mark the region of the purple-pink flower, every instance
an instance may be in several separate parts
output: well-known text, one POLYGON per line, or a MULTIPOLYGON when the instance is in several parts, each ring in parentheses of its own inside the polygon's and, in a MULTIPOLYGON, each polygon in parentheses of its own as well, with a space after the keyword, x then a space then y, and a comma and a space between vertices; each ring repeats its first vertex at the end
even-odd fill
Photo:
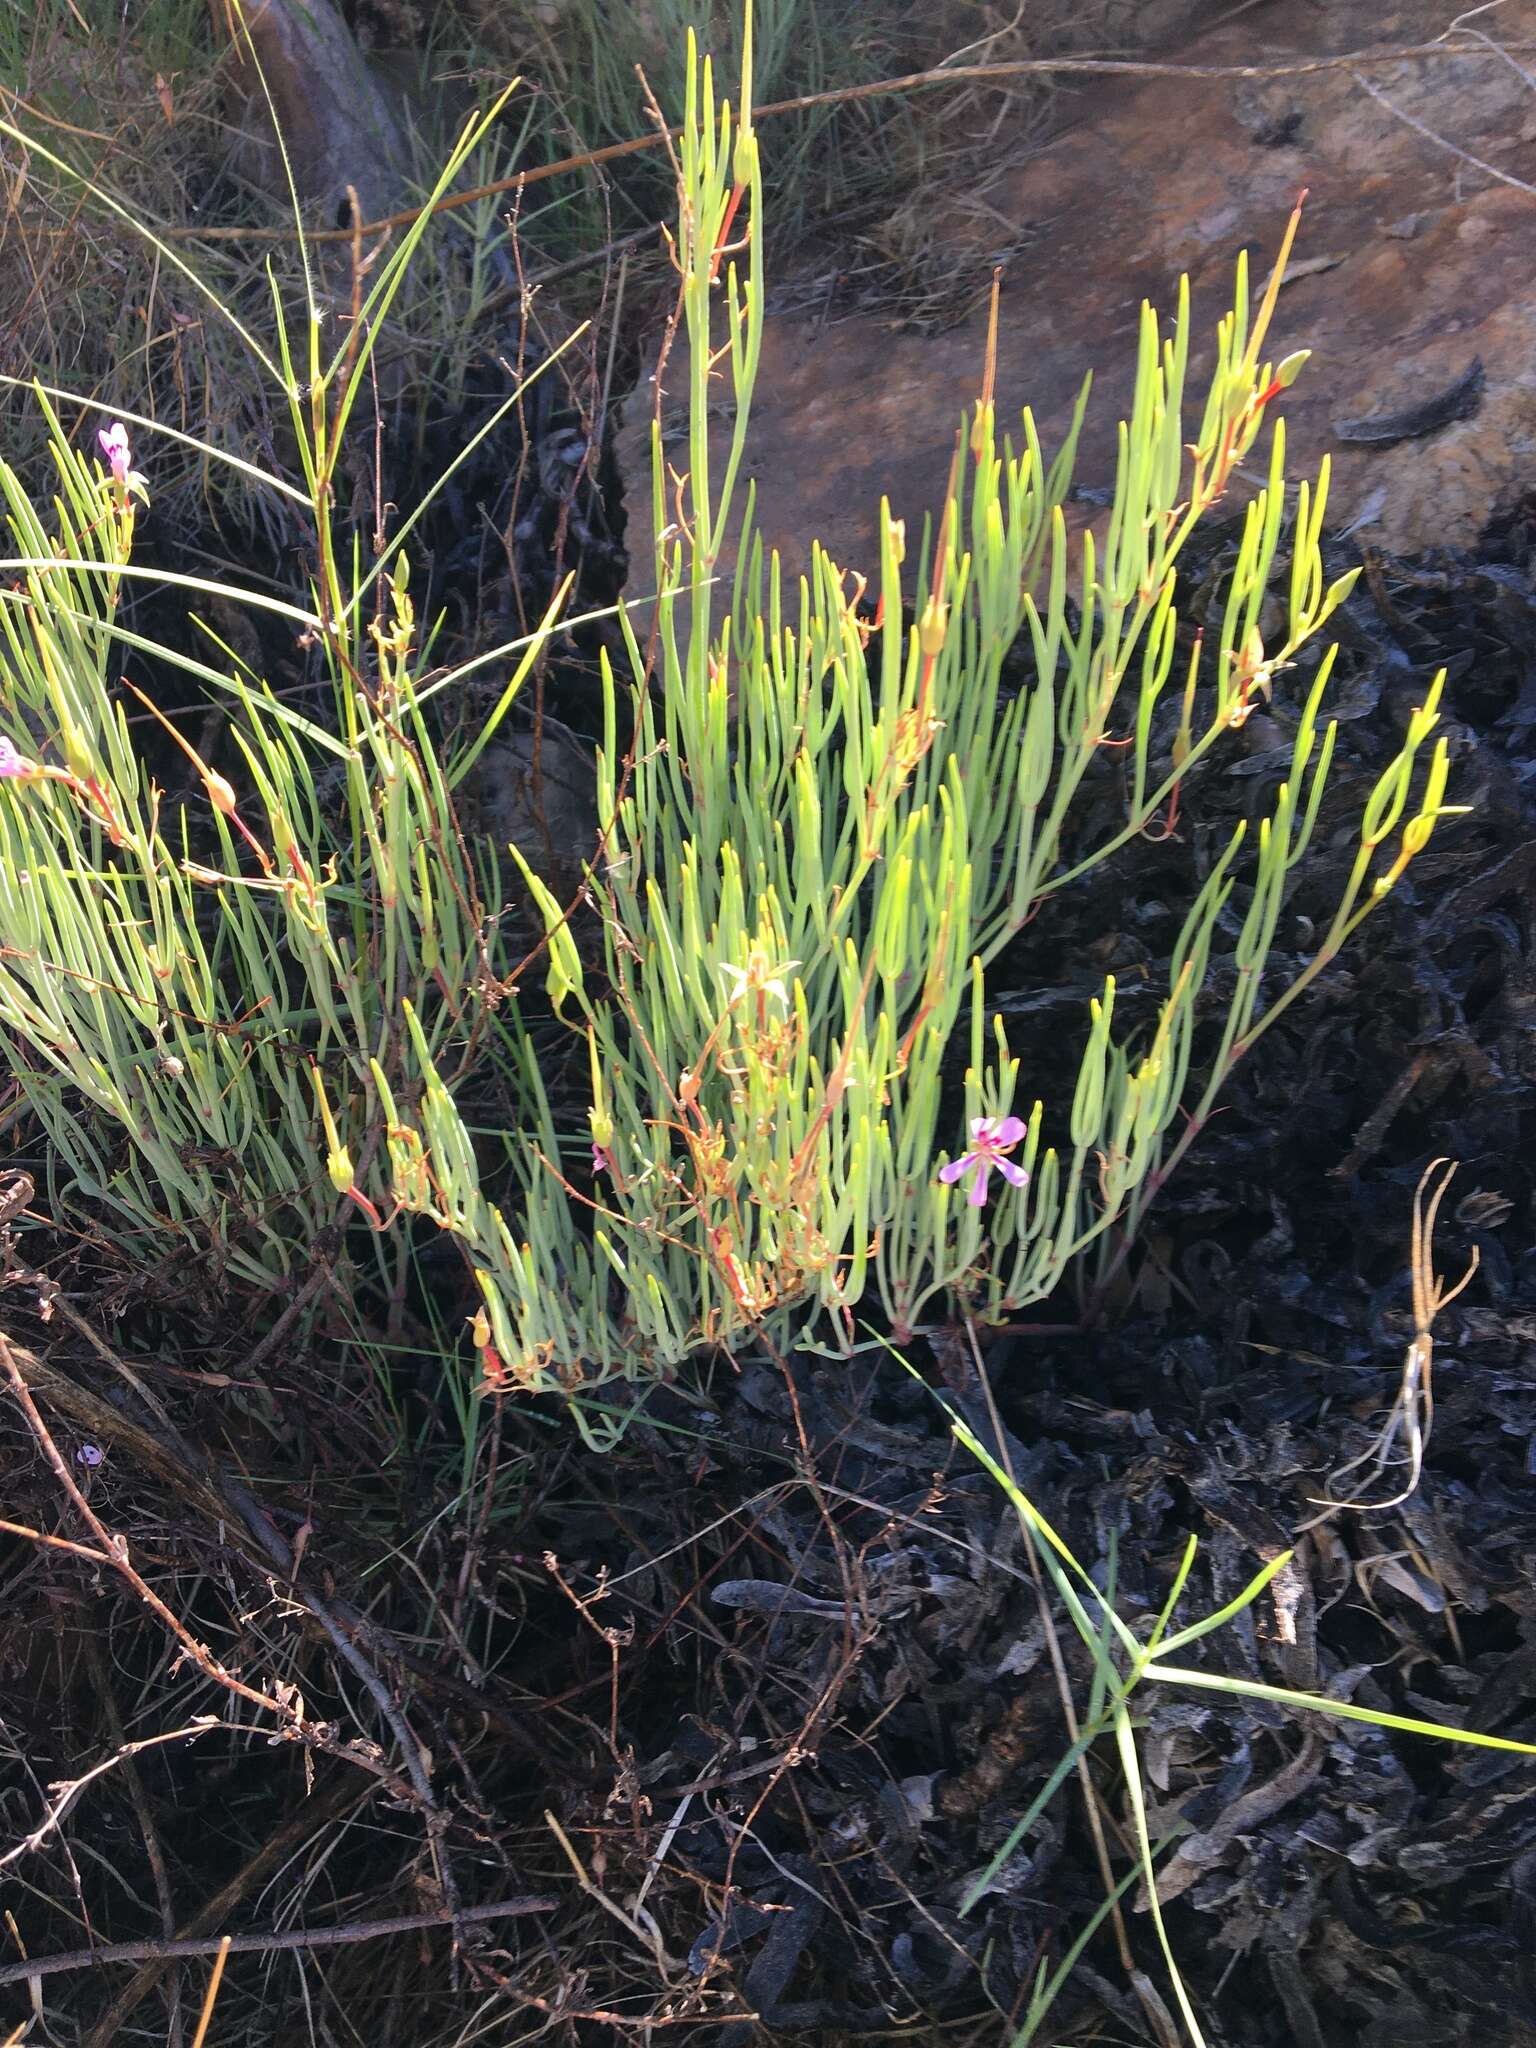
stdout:
POLYGON ((114 420, 107 426, 98 430, 98 443, 109 467, 112 478, 124 497, 135 496, 148 504, 148 493, 143 475, 130 467, 132 456, 127 429, 123 422, 114 420))
POLYGON ((940 1182, 952 1184, 968 1173, 974 1174, 967 1200, 972 1207, 981 1207, 986 1201, 990 1170, 995 1166, 1013 1186, 1022 1187, 1028 1182, 1028 1172, 1003 1155, 1017 1145, 1027 1134, 1027 1125, 1015 1115, 999 1118, 982 1117, 971 1120, 971 1149, 939 1170, 940 1182))
POLYGON ((36 764, 20 754, 9 738, 0 737, 0 778, 27 779, 37 774, 36 764))
POLYGON ((131 454, 126 427, 121 421, 114 421, 98 432, 98 440, 116 482, 126 488, 129 483, 131 454))

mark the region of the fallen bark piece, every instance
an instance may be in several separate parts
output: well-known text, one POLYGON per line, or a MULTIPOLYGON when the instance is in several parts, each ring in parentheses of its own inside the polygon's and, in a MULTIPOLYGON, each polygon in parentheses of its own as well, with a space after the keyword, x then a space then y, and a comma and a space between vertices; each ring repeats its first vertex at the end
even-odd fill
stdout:
POLYGON ((1434 433, 1448 425, 1473 418, 1481 407, 1486 383, 1484 366, 1480 357, 1475 357, 1466 372, 1431 398, 1397 411, 1338 422, 1335 427, 1336 438, 1349 443, 1388 446, 1434 433))

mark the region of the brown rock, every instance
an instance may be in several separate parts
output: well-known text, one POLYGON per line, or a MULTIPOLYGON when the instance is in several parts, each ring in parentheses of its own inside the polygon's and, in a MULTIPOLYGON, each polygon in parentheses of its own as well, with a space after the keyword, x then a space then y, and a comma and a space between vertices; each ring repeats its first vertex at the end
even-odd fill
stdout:
MULTIPOLYGON (((1181 270, 1190 274, 1197 327, 1190 388, 1197 395, 1241 246, 1261 275, 1300 188, 1310 189, 1295 266, 1276 313, 1276 355, 1309 346, 1314 356, 1286 403, 1292 476, 1333 457, 1332 519, 1368 523, 1371 537, 1398 551, 1472 541, 1502 494, 1536 470, 1536 196, 1466 162, 1464 152, 1536 186, 1529 85, 1513 64, 1488 48, 1264 81, 1165 76, 1091 79, 1072 97, 1072 119, 988 195, 1014 225, 1037 230, 1004 282, 998 373, 999 417, 1031 404, 1049 451, 1089 368, 1097 377, 1076 480, 1096 488, 1111 480, 1115 425, 1129 403, 1139 302, 1172 309, 1181 270), (1392 447, 1341 443, 1336 422, 1406 409, 1441 393, 1481 357, 1486 389, 1475 417, 1392 447), (1444 142, 1433 141, 1364 89, 1360 77, 1444 142)), ((845 567, 871 569, 881 494, 912 524, 940 503, 959 415, 977 392, 985 327, 984 311, 948 334, 903 334, 870 315, 828 323, 770 315, 748 453, 763 534, 798 573, 816 536, 845 567)), ((1446 28, 1441 0, 1365 1, 1321 12, 1307 0, 1275 0, 1173 51, 1170 65, 1258 65, 1387 43, 1427 43, 1446 28)), ((642 383, 625 434, 625 473, 647 503, 650 389, 642 383)), ((1499 39, 1518 44, 1536 32, 1536 0, 1513 0, 1496 17, 1499 39)))
POLYGON ((521 900, 522 885, 505 856, 511 843, 534 870, 556 890, 568 890, 580 881, 585 864, 595 856, 597 820, 595 767, 591 750, 554 719, 546 718, 538 747, 530 733, 517 730, 485 747, 463 787, 462 820, 467 830, 491 840, 501 861, 504 882, 512 899, 521 900))

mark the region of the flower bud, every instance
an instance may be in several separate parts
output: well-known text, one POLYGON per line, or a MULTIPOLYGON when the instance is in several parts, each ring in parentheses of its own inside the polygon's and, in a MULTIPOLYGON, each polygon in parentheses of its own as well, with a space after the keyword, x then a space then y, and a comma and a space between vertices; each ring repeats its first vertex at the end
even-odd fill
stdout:
POLYGON ((595 1034, 589 1025, 587 1032, 590 1071, 594 1106, 587 1113, 593 1145, 606 1152, 613 1146, 614 1128, 608 1105, 601 1060, 595 1034))
POLYGON ((758 160, 758 145, 756 135, 750 123, 750 118, 746 118, 739 129, 734 143, 732 170, 734 185, 744 189, 750 187, 756 175, 758 160))
POLYGON ((212 807, 227 818, 233 816, 237 808, 237 798, 231 784, 220 773, 205 766, 203 768, 203 778, 205 789, 212 807))

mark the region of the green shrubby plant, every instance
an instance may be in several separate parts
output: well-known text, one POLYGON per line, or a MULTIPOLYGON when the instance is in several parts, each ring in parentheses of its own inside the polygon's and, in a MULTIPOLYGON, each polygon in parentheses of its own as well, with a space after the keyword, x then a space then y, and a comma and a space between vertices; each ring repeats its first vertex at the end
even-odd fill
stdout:
MULTIPOLYGON (((702 1350, 901 1342, 940 1318, 993 1321, 1045 1296, 1115 1226, 1132 1232, 1240 1060, 1388 894, 1448 809, 1437 677, 1363 809, 1354 860, 1311 959, 1286 987, 1264 985, 1280 911, 1317 826, 1335 736, 1325 717, 1331 650, 1299 691, 1290 767, 1258 829, 1219 848, 1185 913, 1155 1024, 1133 1042, 1116 1033, 1114 982, 1089 1006, 1074 1097, 1047 1120, 988 1001, 989 976, 1044 902, 1144 832, 1325 628, 1351 580, 1325 586, 1320 549, 1327 477, 1288 496, 1276 402, 1302 365, 1264 356, 1295 220, 1255 309, 1242 262, 1203 403, 1188 404, 1188 291, 1167 334, 1146 308, 1108 528, 1070 572, 1064 511, 1082 412, 1049 462, 1027 412, 1016 442, 1000 433, 989 385, 958 441, 943 515, 918 543, 884 507, 872 592, 818 551, 794 588, 755 537, 741 475, 763 328, 762 179, 751 115, 732 115, 690 38, 675 251, 690 433, 676 473, 654 440, 655 603, 620 615, 629 673, 606 672, 593 859, 573 902, 509 850, 537 925, 548 1018, 536 1040, 517 1004, 496 852, 467 844, 454 804, 553 628, 428 676, 409 589, 407 522, 373 560, 334 520, 332 494, 377 339, 427 222, 380 257, 338 346, 327 348, 312 287, 297 329, 274 285, 276 355, 256 344, 301 454, 299 484, 203 446, 312 521, 316 553, 302 597, 236 592, 304 638, 331 685, 328 721, 292 704, 209 635, 206 659, 151 645, 123 623, 124 585, 145 576, 199 604, 214 586, 134 561, 135 518, 155 469, 136 420, 109 420, 82 453, 39 385, 54 474, 46 510, 0 460, 8 545, 0 573, 0 1054, 46 1142, 54 1204, 137 1264, 188 1252, 244 1290, 281 1287, 348 1233, 408 1280, 417 1218, 456 1239, 476 1277, 479 1390, 557 1392, 598 1442, 623 1426, 590 1397, 605 1379, 663 1374, 702 1350), (1248 506, 1218 625, 1180 654, 1179 557, 1268 429, 1267 481, 1248 506), (120 670, 147 654, 180 668, 224 709, 235 767, 220 773, 120 670), (1124 742, 1125 815, 1097 846, 1068 830, 1095 759, 1111 738, 1124 742), (467 736, 439 715, 447 692, 494 659, 511 665, 494 710, 467 736), (141 732, 187 760, 198 800, 172 804, 147 767, 141 732), (466 1119, 471 1095, 516 1106, 500 1158, 466 1119), (1209 971, 1220 922, 1237 931, 1228 994, 1212 1002, 1209 971), (723 451, 709 433, 720 394, 735 402, 723 451), (1029 675, 1015 691, 1003 670, 1021 635, 1029 675), (550 1066, 548 1036, 566 1032, 570 1072, 550 1066)), ((1188 2040, 1203 2038, 1163 1921, 1136 1731, 1151 1687, 1185 1687, 1510 1753, 1530 1746, 1217 1672, 1186 1657, 1287 1569, 1281 1554, 1219 1611, 1176 1626, 1195 1555, 1191 1542, 1159 1614, 1127 1618, 968 1423, 953 1414, 955 1437, 1002 1488, 1092 1667, 1082 1708, 1063 1697, 1071 1744, 961 1905, 968 1912, 1074 1770, 1097 1817, 1088 1751, 1113 1744, 1132 1856, 1053 1970, 1041 1966, 1017 2042, 1035 2041, 1082 1950, 1139 1880, 1188 2040)), ((1415 1209, 1416 1353, 1442 1300, 1415 1209)), ((483 143, 495 112, 466 130, 438 191, 483 143)), ((449 1379, 471 1453, 477 1398, 449 1379)))
MULTIPOLYGON (((1413 793, 1437 714, 1438 678, 1366 808, 1355 865, 1313 959, 1288 989, 1265 992, 1263 971, 1287 888, 1314 832, 1335 736, 1323 719, 1331 650, 1302 695, 1289 772, 1251 848, 1241 827, 1218 855, 1188 908, 1156 1027, 1136 1044, 1115 1036, 1113 980, 1091 1005, 1065 1149, 1046 1143, 1044 1104, 1026 1099, 1000 1016, 987 1023, 988 970, 1042 904, 1144 830, 1325 626, 1353 579, 1325 586, 1320 548, 1328 479, 1286 494, 1283 422, 1272 423, 1266 485, 1248 506, 1218 634, 1175 671, 1179 557, 1196 525, 1219 503, 1305 358, 1264 356, 1295 219, 1252 320, 1245 262, 1192 436, 1186 388, 1190 322, 1186 287, 1170 333, 1143 307, 1134 406, 1121 430, 1116 498, 1102 544, 1088 534, 1072 577, 1063 512, 1083 409, 1049 463, 1027 412, 1017 444, 1000 434, 989 387, 959 440, 943 518, 917 549, 884 506, 874 603, 821 549, 795 589, 743 523, 733 579, 717 574, 737 502, 763 325, 762 188, 754 126, 715 102, 710 65, 691 50, 676 255, 690 430, 676 473, 654 441, 657 606, 647 649, 626 625, 636 740, 621 756, 613 701, 598 775, 602 846, 590 883, 606 939, 603 982, 584 980, 572 948, 552 959, 551 993, 588 1034, 596 1176, 590 1196, 557 1167, 548 1137, 520 1150, 527 1278, 487 1306, 500 1359, 528 1383, 556 1362, 602 1373, 670 1367, 703 1346, 849 1344, 855 1310, 874 1302, 899 1340, 956 1305, 993 1320, 1044 1297, 1117 1220, 1132 1219, 1204 1120, 1233 1065, 1344 944, 1422 846, 1445 808, 1446 749, 1437 741, 1413 793), (1074 799, 1112 730, 1129 733, 1129 798, 1120 830, 1068 864, 1062 846, 1074 799), (1194 1035, 1218 921, 1243 890, 1235 986, 1201 1082, 1190 1090, 1194 1035), (1003 663, 1022 632, 1034 657, 1029 687, 1007 691, 1003 663), (1166 758, 1154 749, 1154 712, 1170 690, 1181 716, 1166 758), (711 443, 708 414, 722 391, 735 407, 724 454, 711 443), (945 1094, 957 1044, 968 1049, 960 1117, 945 1094), (1284 624, 1262 638, 1260 608, 1278 592, 1284 624), (1001 1161, 1005 1184, 987 1206, 985 1169, 1001 1161)), ((552 947, 566 921, 549 899, 552 947)))
MULTIPOLYGON (((1134 1225, 1240 1059, 1387 893, 1446 808, 1437 679, 1364 811, 1356 862, 1311 963, 1282 991, 1263 984, 1285 892, 1312 839, 1332 751, 1326 653, 1301 696, 1289 770, 1255 839, 1236 831, 1192 897, 1155 1027, 1134 1042, 1116 1034, 1114 982, 1090 1006, 1077 1085, 1055 1145, 988 998, 988 973, 1045 901, 1144 831, 1326 625, 1350 581, 1325 586, 1320 549, 1327 477, 1288 496, 1276 402, 1303 362, 1264 354, 1295 220, 1253 315, 1243 262, 1204 401, 1190 407, 1188 291, 1167 333, 1146 308, 1108 530, 1071 571, 1064 515, 1082 412, 1049 462, 1029 413, 1005 436, 987 386, 958 443, 943 517, 918 540, 884 507, 872 592, 818 551, 794 588, 754 536, 742 469, 764 321, 761 170, 753 121, 716 102, 711 67, 689 39, 675 252, 690 428, 676 473, 654 444, 655 605, 621 615, 629 673, 605 669, 607 718, 586 901, 564 902, 514 854, 544 934, 544 983, 589 1083, 584 1132, 507 997, 495 875, 467 850, 453 803, 554 620, 525 646, 488 727, 467 740, 441 731, 431 700, 465 671, 425 681, 402 550, 408 525, 371 565, 333 523, 331 493, 377 334, 426 222, 380 262, 339 347, 327 354, 313 292, 297 342, 279 303, 274 374, 301 453, 302 487, 264 478, 311 508, 318 548, 304 603, 252 594, 322 650, 336 707, 325 728, 241 670, 174 657, 228 706, 239 788, 193 757, 208 813, 171 813, 145 773, 115 680, 127 633, 115 606, 135 563, 127 448, 96 464, 69 447, 51 414, 58 490, 47 520, 1 468, 14 546, 0 612, 13 676, 0 724, 24 770, 3 777, 0 1008, 12 1070, 47 1134, 62 1197, 86 1198, 135 1247, 201 1246, 257 1284, 289 1276, 327 1222, 410 1247, 403 1217, 423 1216, 460 1240, 480 1290, 473 1337, 489 1387, 565 1391, 584 1429, 601 1426, 580 1397, 608 1377, 663 1374, 703 1348, 850 1346, 856 1312, 876 1307, 898 1339, 958 1308, 991 1320, 1045 1297, 1115 1223, 1134 1225), (1268 428, 1267 482, 1249 506, 1218 629, 1178 652, 1179 556, 1268 428), (1075 799, 1110 737, 1128 736, 1125 817, 1103 844, 1065 854, 1075 799), (469 1077, 488 1068, 520 1111, 500 1165, 475 1146, 461 1106, 469 1077), (1240 911, 1234 988, 1191 1082, 1218 921, 1240 911), (1003 665, 1022 634, 1032 674, 1013 691, 1003 665), (723 450, 709 431, 722 394, 735 406, 723 450), (1163 699, 1178 708, 1172 744, 1159 742, 1163 699), (578 938, 597 920, 602 966, 578 938)), ((443 171, 443 191, 486 131, 479 123, 443 171)))
MULTIPOLYGON (((446 749, 427 722, 406 563, 396 541, 366 570, 333 521, 332 483, 378 330, 425 222, 380 267, 342 344, 329 350, 313 295, 297 340, 279 303, 280 362, 271 364, 303 458, 304 488, 250 474, 309 507, 318 543, 307 603, 242 591, 320 653, 332 688, 335 722, 323 727, 240 667, 210 633, 207 661, 151 647, 118 621, 124 579, 144 574, 197 602, 216 588, 193 577, 138 569, 132 559, 136 499, 146 494, 121 420, 100 431, 100 459, 72 448, 44 391, 35 394, 49 425, 57 490, 46 522, 7 463, 0 473, 12 546, 0 608, 7 672, 0 808, 0 1018, 7 1062, 46 1136, 57 1201, 86 1201, 136 1261, 194 1247, 243 1282, 269 1286, 293 1275, 326 1225, 351 1217, 380 1232, 401 1209, 422 1207, 406 1169, 409 1147, 382 1118, 390 1076, 414 1089, 422 1058, 447 1057, 462 1075, 482 1050, 496 990, 486 947, 493 922, 450 793, 496 720, 468 748, 446 749), (117 687, 125 649, 172 661, 222 698, 241 771, 233 782, 209 766, 135 686, 117 687), (128 714, 143 705, 189 759, 208 808, 171 808, 147 771, 128 714)), ((468 129, 438 188, 455 177, 489 120, 468 129)), ((523 645, 498 718, 543 640, 523 645)))

